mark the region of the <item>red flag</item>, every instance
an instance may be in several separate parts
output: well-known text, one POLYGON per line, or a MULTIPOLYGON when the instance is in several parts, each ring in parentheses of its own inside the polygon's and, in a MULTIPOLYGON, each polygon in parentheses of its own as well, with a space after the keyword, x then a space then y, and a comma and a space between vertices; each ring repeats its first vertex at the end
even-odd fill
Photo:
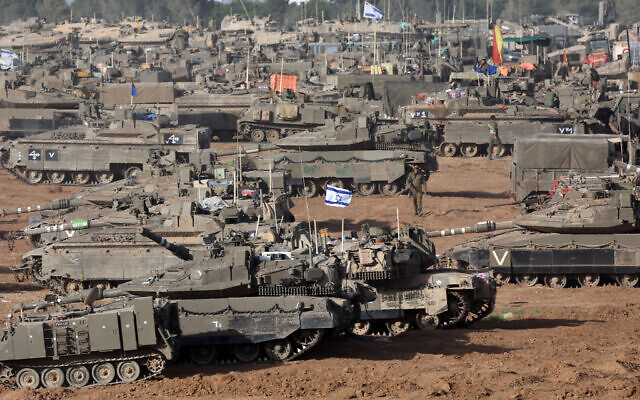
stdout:
POLYGON ((499 64, 503 63, 502 57, 503 41, 502 32, 500 28, 497 24, 494 24, 493 41, 493 59, 494 63, 499 64))

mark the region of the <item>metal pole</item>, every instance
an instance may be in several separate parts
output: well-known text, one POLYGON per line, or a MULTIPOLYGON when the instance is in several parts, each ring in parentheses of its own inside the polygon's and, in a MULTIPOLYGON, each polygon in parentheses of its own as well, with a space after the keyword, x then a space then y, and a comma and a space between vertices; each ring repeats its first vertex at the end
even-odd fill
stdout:
POLYGON ((398 239, 398 242, 400 242, 400 225, 399 214, 399 210, 397 207, 396 209, 397 223, 398 231, 397 235, 398 239))

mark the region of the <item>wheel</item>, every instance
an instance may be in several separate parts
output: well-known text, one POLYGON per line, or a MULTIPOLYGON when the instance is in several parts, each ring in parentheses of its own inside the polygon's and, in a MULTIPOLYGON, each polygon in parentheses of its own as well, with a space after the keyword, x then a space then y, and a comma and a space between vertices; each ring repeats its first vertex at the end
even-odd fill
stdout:
POLYGON ((317 344, 320 340, 323 335, 323 330, 317 329, 318 330, 310 329, 302 330, 294 333, 293 338, 294 342, 303 347, 303 348, 317 344))
POLYGON ((453 157, 456 155, 458 148, 456 144, 452 143, 442 143, 440 147, 440 150, 443 156, 448 157, 453 157))
POLYGON ((623 274, 621 275, 616 275, 615 279, 619 286, 624 287, 635 287, 640 279, 640 275, 636 274, 623 274))
POLYGON ((203 345, 199 346, 194 346, 190 347, 189 352, 190 357, 192 361, 198 365, 206 365, 211 363, 215 360, 216 354, 215 348, 212 346, 208 346, 203 345))
MULTIPOLYGON (((506 146, 501 144, 499 145, 494 146, 493 153, 493 158, 498 157, 503 157, 506 153, 506 146)), ((488 156, 492 156, 491 154, 487 154, 488 156)))
POLYGON ((40 382, 40 378, 38 374, 34 369, 28 368, 22 368, 18 373, 16 377, 16 382, 17 386, 21 389, 26 388, 35 389, 39 386, 40 382))
POLYGON ((342 180, 337 178, 330 178, 332 179, 328 179, 325 184, 325 190, 327 186, 331 186, 342 189, 344 188, 344 184, 342 180))
POLYGON ((251 141, 256 142, 263 142, 265 138, 265 132, 262 130, 258 129, 251 131, 251 141))
POLYGON ((291 355, 292 351, 292 345, 288 340, 284 339, 277 340, 273 340, 268 342, 264 345, 265 352, 268 358, 275 361, 283 361, 287 359, 291 355))
POLYGON ((99 184, 107 184, 112 182, 114 178, 114 173, 112 172, 108 172, 104 171, 106 172, 99 172, 95 174, 97 180, 99 184))
POLYGON ((468 143, 467 144, 463 144, 460 149, 463 156, 469 158, 471 158, 477 156, 478 152, 478 144, 468 143))
POLYGON ((124 176, 126 177, 124 178, 130 178, 142 172, 141 168, 136 166, 132 166, 134 167, 129 167, 125 172, 124 176))
POLYGON ((520 274, 516 276, 516 279, 517 283, 523 286, 526 286, 530 287, 536 285, 538 281, 538 276, 536 275, 524 274, 520 274))
POLYGON ((27 170, 25 176, 25 178, 29 184, 37 184, 41 182, 43 178, 43 174, 42 171, 27 170))
POLYGON ((398 184, 394 182, 390 183, 381 183, 379 186, 379 191, 384 195, 388 196, 392 196, 394 195, 398 192, 399 188, 398 184))
POLYGON ((509 146, 503 144, 499 146, 498 149, 497 153, 496 153, 498 157, 502 157, 506 156, 509 152, 509 146))
POLYGON ((42 371, 41 375, 41 379, 42 383, 45 388, 54 388, 61 387, 64 383, 64 375, 63 371, 59 368, 47 368, 42 371))
POLYGON ((117 372, 119 379, 123 382, 131 382, 136 380, 140 375, 140 367, 138 363, 134 360, 130 360, 128 361, 123 361, 119 363, 117 368, 117 372))
POLYGON ((116 373, 114 366, 108 362, 97 364, 92 367, 91 374, 95 382, 100 385, 105 385, 110 383, 115 379, 116 373))
POLYGON ((419 329, 424 330, 431 330, 437 328, 440 323, 438 316, 425 314, 427 313, 423 311, 421 311, 416 314, 415 322, 419 329))
POLYGON ((386 326, 388 330, 391 335, 396 336, 407 332, 410 328, 410 324, 408 321, 402 320, 394 320, 386 323, 386 326))
POLYGON ((79 293, 83 288, 83 286, 81 282, 74 280, 66 280, 64 283, 64 289, 67 294, 72 294, 79 293))
POLYGON ((501 284, 505 284, 509 283, 511 279, 511 275, 510 274, 502 273, 495 273, 494 276, 495 280, 499 283, 501 284))
POLYGON ((371 322, 367 320, 363 321, 360 321, 356 322, 351 325, 350 330, 353 334, 361 336, 363 336, 367 334, 371 331, 371 322))
POLYGON ((450 328, 465 322, 467 316, 470 310, 470 303, 468 297, 463 293, 456 291, 447 291, 447 300, 448 310, 444 313, 439 315, 442 327, 450 328))
POLYGON ((274 129, 269 129, 271 130, 268 130, 266 135, 269 142, 274 142, 280 139, 280 133, 278 130, 274 129))
POLYGON ((563 288, 565 287, 567 283, 567 279, 566 275, 549 275, 544 277, 545 284, 549 287, 558 289, 563 288))
POLYGON ((158 374, 162 372, 164 370, 166 363, 165 359, 161 356, 153 356, 146 360, 145 365, 147 367, 148 371, 152 373, 153 374, 158 374))
POLYGON ((582 274, 584 275, 579 275, 577 279, 581 287, 595 287, 599 285, 600 281, 601 278, 599 274, 582 274))
POLYGON ((90 375, 88 369, 84 366, 72 366, 67 369, 66 373, 66 377, 67 381, 70 386, 78 387, 82 387, 87 385, 90 379, 90 375))
POLYGON ((83 185, 88 183, 90 179, 90 173, 88 172, 77 172, 73 174, 73 179, 76 184, 80 184, 83 185))
POLYGON ((47 176, 50 182, 54 184, 60 184, 64 182, 66 178, 66 173, 62 171, 52 171, 47 173, 47 176))
POLYGON ((250 362, 255 361, 258 357, 260 348, 257 344, 249 343, 246 344, 236 344, 233 350, 235 355, 237 359, 243 362, 250 362))
POLYGON ((363 196, 368 196, 374 194, 376 191, 376 187, 375 183, 370 182, 372 183, 360 183, 356 185, 356 189, 359 194, 363 196))
POLYGON ((300 196, 308 198, 314 197, 317 193, 318 189, 317 188, 317 184, 311 179, 305 179, 304 184, 304 186, 300 186, 298 190, 300 196))

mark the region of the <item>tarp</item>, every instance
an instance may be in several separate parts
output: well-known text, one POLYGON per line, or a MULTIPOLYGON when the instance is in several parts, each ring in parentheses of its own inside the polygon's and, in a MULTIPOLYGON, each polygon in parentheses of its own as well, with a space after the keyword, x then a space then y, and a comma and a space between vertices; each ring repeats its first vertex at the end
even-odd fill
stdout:
POLYGON ((118 84, 106 85, 101 89, 100 94, 101 101, 106 104, 128 104, 133 100, 133 104, 165 104, 174 102, 174 87, 173 83, 138 83, 135 85, 136 91, 136 95, 132 96, 132 84, 118 84))
POLYGON ((608 166, 609 148, 609 139, 602 137, 591 136, 580 138, 575 136, 567 137, 544 136, 533 138, 517 138, 514 145, 514 163, 520 168, 574 169, 587 170, 606 170, 608 166))
POLYGON ((283 120, 293 120, 297 119, 298 113, 298 106, 295 104, 279 103, 276 107, 276 113, 277 117, 283 120))
POLYGON ((520 43, 538 41, 550 41, 552 40, 551 36, 545 34, 541 34, 539 35, 532 36, 514 37, 505 37, 503 38, 503 42, 515 42, 520 43))
POLYGON ((270 78, 270 89, 273 91, 280 91, 282 84, 282 89, 283 91, 287 89, 291 90, 295 92, 297 91, 297 83, 298 77, 293 75, 282 75, 282 81, 280 80, 281 74, 272 74, 270 78))
POLYGON ((406 82, 398 81, 388 81, 384 83, 382 94, 385 109, 383 111, 389 115, 395 115, 399 107, 411 104, 412 98, 416 98, 421 93, 429 93, 442 90, 443 84, 442 82, 436 83, 431 82, 413 81, 406 82))

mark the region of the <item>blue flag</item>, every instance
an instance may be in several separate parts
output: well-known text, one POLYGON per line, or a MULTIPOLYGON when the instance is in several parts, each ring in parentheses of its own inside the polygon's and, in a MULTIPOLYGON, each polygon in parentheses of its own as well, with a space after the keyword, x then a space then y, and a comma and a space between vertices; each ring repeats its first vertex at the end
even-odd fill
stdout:
POLYGON ((352 192, 348 190, 327 185, 326 190, 325 205, 329 206, 338 207, 346 207, 350 204, 352 196, 352 192))
POLYGON ((135 86, 133 82, 131 84, 131 95, 135 97, 136 95, 137 97, 137 91, 135 86))

